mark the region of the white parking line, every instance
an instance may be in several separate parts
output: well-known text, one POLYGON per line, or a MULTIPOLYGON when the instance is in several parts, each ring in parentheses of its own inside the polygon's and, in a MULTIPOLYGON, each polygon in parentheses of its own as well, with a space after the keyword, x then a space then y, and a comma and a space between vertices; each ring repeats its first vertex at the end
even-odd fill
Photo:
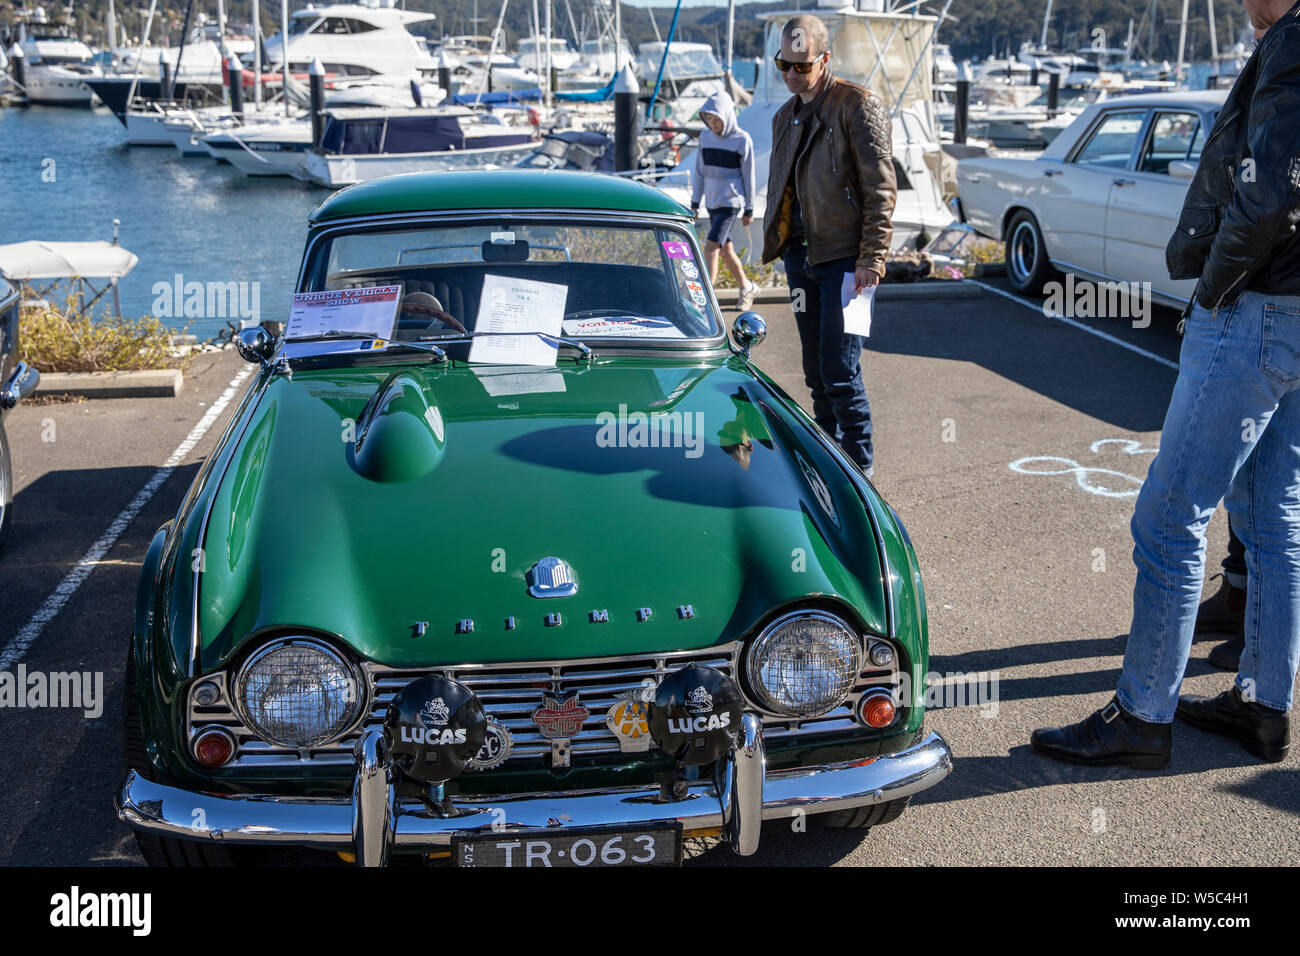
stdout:
POLYGON ((45 628, 65 606, 73 595, 151 498, 202 438, 236 395, 240 387, 254 371, 251 367, 241 370, 164 463, 150 478, 47 598, 40 607, 0 654, 0 670, 8 670, 20 661, 45 628))
POLYGON ((1062 322, 1143 356, 1157 363, 1177 371, 1179 368, 1178 363, 1143 349, 1123 340, 1073 319, 1044 311, 1041 307, 1027 300, 988 284, 972 279, 967 279, 984 289, 1004 297, 1033 310, 1042 315, 1062 322))

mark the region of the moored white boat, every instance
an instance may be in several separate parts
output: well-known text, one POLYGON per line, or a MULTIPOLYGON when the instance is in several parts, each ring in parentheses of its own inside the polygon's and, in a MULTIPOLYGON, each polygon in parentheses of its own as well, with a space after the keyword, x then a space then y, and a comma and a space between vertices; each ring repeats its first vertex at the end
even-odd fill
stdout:
POLYGON ((209 155, 218 160, 227 162, 248 176, 294 176, 301 172, 305 161, 306 150, 311 146, 311 123, 304 120, 286 122, 245 125, 207 134, 200 142, 209 155))
POLYGON ((321 147, 305 151, 302 170, 293 175, 331 189, 394 174, 420 171, 511 166, 535 147, 536 139, 532 129, 482 121, 472 110, 456 107, 437 107, 402 111, 375 109, 335 109, 328 111, 321 147))
POLYGON ((73 35, 69 24, 52 22, 43 7, 36 7, 18 21, 21 38, 19 42, 25 61, 25 88, 27 99, 31 104, 88 107, 93 104, 94 94, 85 81, 102 75, 100 68, 94 63, 92 51, 86 44, 73 35))

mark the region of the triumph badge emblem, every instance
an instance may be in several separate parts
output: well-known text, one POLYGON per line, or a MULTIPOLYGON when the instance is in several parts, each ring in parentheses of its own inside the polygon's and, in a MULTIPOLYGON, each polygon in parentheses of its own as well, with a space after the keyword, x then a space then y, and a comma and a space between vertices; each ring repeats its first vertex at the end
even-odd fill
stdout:
POLYGON ((570 738, 578 734, 590 714, 589 710, 579 702, 578 693, 562 700, 557 696, 543 694, 543 705, 531 715, 543 737, 554 740, 570 738))
POLYGON ((571 567, 563 560, 554 556, 548 556, 538 561, 530 570, 528 575, 530 584, 528 591, 531 596, 542 598, 567 597, 577 593, 578 587, 571 567))

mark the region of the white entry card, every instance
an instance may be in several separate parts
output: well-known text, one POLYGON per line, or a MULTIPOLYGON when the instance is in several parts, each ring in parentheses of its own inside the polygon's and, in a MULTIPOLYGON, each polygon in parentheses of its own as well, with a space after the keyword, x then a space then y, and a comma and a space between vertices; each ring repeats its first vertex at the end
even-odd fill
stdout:
POLYGON ((396 321, 401 285, 381 286, 294 294, 285 334, 287 340, 322 334, 333 331, 353 332, 386 340, 391 339, 396 321))
POLYGON ((869 336, 872 317, 872 309, 874 297, 878 284, 864 288, 860 293, 856 291, 856 281, 854 273, 845 273, 841 293, 844 321, 844 334, 858 335, 865 338, 869 336))
POLYGON ((563 285, 487 274, 484 279, 475 332, 506 333, 475 337, 468 358, 471 363, 538 366, 555 366, 558 349, 554 342, 532 335, 508 333, 542 332, 554 336, 560 336, 567 298, 567 287, 563 285))

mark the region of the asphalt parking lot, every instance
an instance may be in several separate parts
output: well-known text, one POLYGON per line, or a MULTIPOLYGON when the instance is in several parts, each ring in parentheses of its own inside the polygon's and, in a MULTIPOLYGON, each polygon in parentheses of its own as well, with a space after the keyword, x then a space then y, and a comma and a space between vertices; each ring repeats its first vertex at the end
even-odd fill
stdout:
MULTIPOLYGON (((1116 683, 1129 623, 1133 578, 1128 527, 1134 496, 1156 447, 1177 359, 1176 315, 1159 311, 1147 330, 1095 320, 1105 339, 990 291, 978 299, 879 302, 864 366, 877 431, 876 483, 906 521, 921 562, 929 608, 933 673, 996 672, 998 707, 935 709, 926 721, 949 740, 956 757, 953 776, 918 797, 900 820, 864 834, 767 823, 758 855, 743 861, 721 846, 697 845, 691 863, 707 865, 1294 864, 1300 857, 1300 795, 1294 758, 1267 766, 1221 739, 1176 724, 1172 766, 1156 773, 1069 767, 1036 757, 1026 744, 1033 727, 1076 720, 1107 701, 1116 683)), ((212 449, 235 402, 212 415, 246 365, 229 353, 199 358, 180 398, 20 406, 7 421, 17 487, 13 530, 0 562, 0 659, 7 669, 103 671, 104 715, 94 720, 70 710, 1 711, 0 764, 8 797, 0 803, 0 864, 139 864, 134 842, 111 808, 121 766, 119 719, 122 671, 139 564, 154 530, 172 516, 204 455, 212 449), (211 425, 187 448, 205 414, 211 425)), ((789 391, 804 396, 793 318, 787 305, 764 303, 770 331, 754 358, 789 391)), ((1212 641, 1195 644, 1185 689, 1210 695, 1228 687, 1229 676, 1204 662, 1212 641)), ((1208 564, 1215 570, 1227 537, 1222 513, 1212 521, 1208 564)))

